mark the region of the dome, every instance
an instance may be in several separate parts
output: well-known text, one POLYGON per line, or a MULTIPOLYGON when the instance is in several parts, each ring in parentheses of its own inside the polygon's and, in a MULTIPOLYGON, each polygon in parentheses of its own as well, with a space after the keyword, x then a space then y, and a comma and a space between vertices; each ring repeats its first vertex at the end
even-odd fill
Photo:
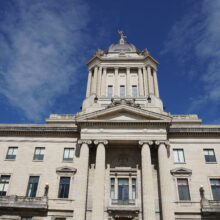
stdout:
POLYGON ((122 52, 133 53, 137 53, 138 51, 138 49, 132 44, 126 42, 124 43, 118 43, 110 45, 109 49, 108 47, 108 52, 111 53, 118 53, 122 52))

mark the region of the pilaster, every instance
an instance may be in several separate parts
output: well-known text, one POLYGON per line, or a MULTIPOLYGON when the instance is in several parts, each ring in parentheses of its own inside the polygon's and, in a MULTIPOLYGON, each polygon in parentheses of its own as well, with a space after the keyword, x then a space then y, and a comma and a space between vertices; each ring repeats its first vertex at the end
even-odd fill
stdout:
POLYGON ((162 214, 163 220, 175 220, 174 210, 173 197, 172 183, 169 166, 169 142, 167 141, 156 141, 155 144, 158 145, 158 154, 159 170, 160 186, 161 196, 162 214))
POLYGON ((89 70, 88 78, 87 85, 86 97, 88 98, 90 96, 91 90, 91 82, 92 76, 92 72, 93 71, 89 70))
POLYGON ((131 96, 131 92, 130 77, 130 67, 127 67, 126 72, 126 94, 127 98, 129 96, 131 96))
POLYGON ((104 192, 105 180, 105 157, 106 159, 105 150, 105 145, 109 144, 108 143, 108 141, 104 140, 96 140, 95 139, 94 144, 97 145, 96 156, 95 174, 94 178, 93 189, 93 205, 92 216, 92 220, 103 220, 104 218, 104 198, 105 190, 104 192))
POLYGON ((80 150, 80 154, 78 168, 74 182, 75 184, 75 190, 76 194, 75 199, 75 206, 73 219, 76 220, 85 220, 86 218, 86 208, 87 186, 89 159, 89 145, 93 142, 90 140, 79 140, 78 142, 81 146, 80 150))
POLYGON ((143 202, 142 200, 143 210, 143 220, 156 220, 155 211, 155 199, 153 177, 151 160, 150 147, 153 143, 153 141, 139 141, 139 145, 141 145, 141 151, 142 177, 142 189, 143 197, 142 195, 143 202))

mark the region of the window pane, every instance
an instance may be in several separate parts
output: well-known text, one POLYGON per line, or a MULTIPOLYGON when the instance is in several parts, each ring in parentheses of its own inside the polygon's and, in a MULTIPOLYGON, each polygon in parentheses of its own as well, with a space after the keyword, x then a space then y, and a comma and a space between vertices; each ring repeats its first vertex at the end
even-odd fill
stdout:
POLYGON ((59 188, 58 197, 61 198, 68 198, 69 194, 70 178, 71 177, 61 177, 60 180, 59 188))
POLYGON ((37 160, 43 160, 44 156, 44 152, 45 148, 43 147, 36 147, 35 150, 34 158, 32 159, 37 160))
POLYGON ((206 163, 207 162, 216 162, 216 159, 215 154, 213 149, 204 149, 204 154, 206 163))
POLYGON ((29 197, 36 197, 37 189, 38 188, 39 176, 30 176, 29 179, 27 190, 27 194, 25 194, 29 197))
POLYGON ((212 189, 213 199, 216 200, 220 200, 220 179, 210 179, 211 189, 212 189))
POLYGON ((111 193, 110 191, 111 199, 115 199, 115 179, 113 178, 111 178, 111 187, 110 185, 111 189, 111 193))
POLYGON ((6 157, 6 159, 15 159, 16 157, 17 152, 18 148, 19 147, 9 147, 8 150, 6 157))
POLYGON ((67 160, 72 161, 74 156, 74 148, 65 148, 64 151, 64 155, 63 160, 67 160))
POLYGON ((186 179, 177 179, 178 189, 179 196, 179 200, 190 200, 190 195, 189 191, 188 180, 186 179))
POLYGON ((114 86, 110 85, 108 87, 107 95, 108 97, 112 97, 113 93, 113 87, 114 86))
POLYGON ((132 87, 132 95, 133 97, 137 97, 137 87, 138 86, 134 85, 132 87))
POLYGON ((120 87, 120 97, 125 97, 125 87, 126 86, 122 85, 120 87))
POLYGON ((174 162, 181 163, 185 162, 184 156, 184 152, 183 149, 175 149, 173 150, 174 156, 174 162))
POLYGON ((118 180, 118 199, 121 200, 128 200, 129 198, 129 192, 128 179, 126 178, 121 178, 119 179, 118 180))
POLYGON ((0 196, 4 196, 7 194, 10 178, 10 176, 8 175, 2 175, 0 178, 0 196))
POLYGON ((132 199, 136 199, 136 179, 132 179, 132 199))

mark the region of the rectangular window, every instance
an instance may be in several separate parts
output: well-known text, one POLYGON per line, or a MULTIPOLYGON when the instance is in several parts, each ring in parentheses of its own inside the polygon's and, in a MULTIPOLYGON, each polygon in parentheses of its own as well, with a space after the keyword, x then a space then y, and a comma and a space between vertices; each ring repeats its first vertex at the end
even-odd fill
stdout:
POLYGON ((220 200, 220 179, 210 179, 210 182, 213 196, 213 200, 220 200))
POLYGON ((10 179, 10 175, 1 175, 0 178, 0 196, 6 196, 8 189, 10 179))
POLYGON ((9 147, 8 150, 6 157, 6 159, 8 159, 15 160, 16 158, 17 153, 18 149, 18 147, 9 147))
POLYGON ((190 200, 190 195, 189 190, 188 179, 177 179, 178 190, 179 196, 179 200, 190 200))
POLYGON ((137 97, 137 85, 132 85, 132 97, 137 97))
POLYGON ((110 194, 111 198, 111 199, 115 199, 115 178, 111 178, 111 184, 110 188, 111 187, 110 192, 111 196, 110 194))
POLYGON ((127 178, 119 178, 118 181, 118 200, 122 200, 125 201, 129 200, 129 182, 127 178))
POLYGON ((55 218, 55 220, 66 220, 66 218, 55 218))
POLYGON ((125 86, 124 85, 120 85, 120 97, 125 97, 125 86))
POLYGON ((179 163, 184 163, 185 162, 184 153, 183 149, 173 149, 174 157, 174 162, 179 163))
POLYGON ((32 220, 32 217, 21 217, 21 220, 32 220))
POLYGON ((58 198, 68 198, 69 194, 70 182, 70 177, 60 177, 59 190, 58 194, 58 198))
POLYGON ((135 200, 136 198, 136 179, 132 179, 132 199, 135 200))
POLYGON ((29 179, 27 190, 26 196, 29 197, 36 197, 37 190, 39 181, 39 176, 30 176, 29 179))
POLYGON ((113 95, 113 86, 112 85, 108 85, 108 89, 107 94, 108 97, 112 97, 113 95))
POLYGON ((63 160, 66 161, 73 161, 74 155, 74 148, 65 148, 64 151, 63 160))
POLYGON ((33 160, 43 160, 44 159, 44 155, 45 149, 44 147, 37 147, 36 146, 34 155, 33 160))
POLYGON ((206 163, 207 162, 216 162, 216 157, 215 156, 214 149, 204 149, 204 154, 206 163))

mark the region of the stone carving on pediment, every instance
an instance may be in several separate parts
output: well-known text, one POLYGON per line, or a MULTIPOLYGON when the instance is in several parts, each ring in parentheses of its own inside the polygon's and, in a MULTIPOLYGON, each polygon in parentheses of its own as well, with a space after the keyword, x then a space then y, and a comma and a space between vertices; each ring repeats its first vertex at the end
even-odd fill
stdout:
POLYGON ((140 105, 135 103, 135 99, 128 100, 126 99, 116 99, 112 98, 111 100, 111 104, 110 104, 107 106, 108 108, 120 105, 126 105, 138 108, 140 108, 140 105))

